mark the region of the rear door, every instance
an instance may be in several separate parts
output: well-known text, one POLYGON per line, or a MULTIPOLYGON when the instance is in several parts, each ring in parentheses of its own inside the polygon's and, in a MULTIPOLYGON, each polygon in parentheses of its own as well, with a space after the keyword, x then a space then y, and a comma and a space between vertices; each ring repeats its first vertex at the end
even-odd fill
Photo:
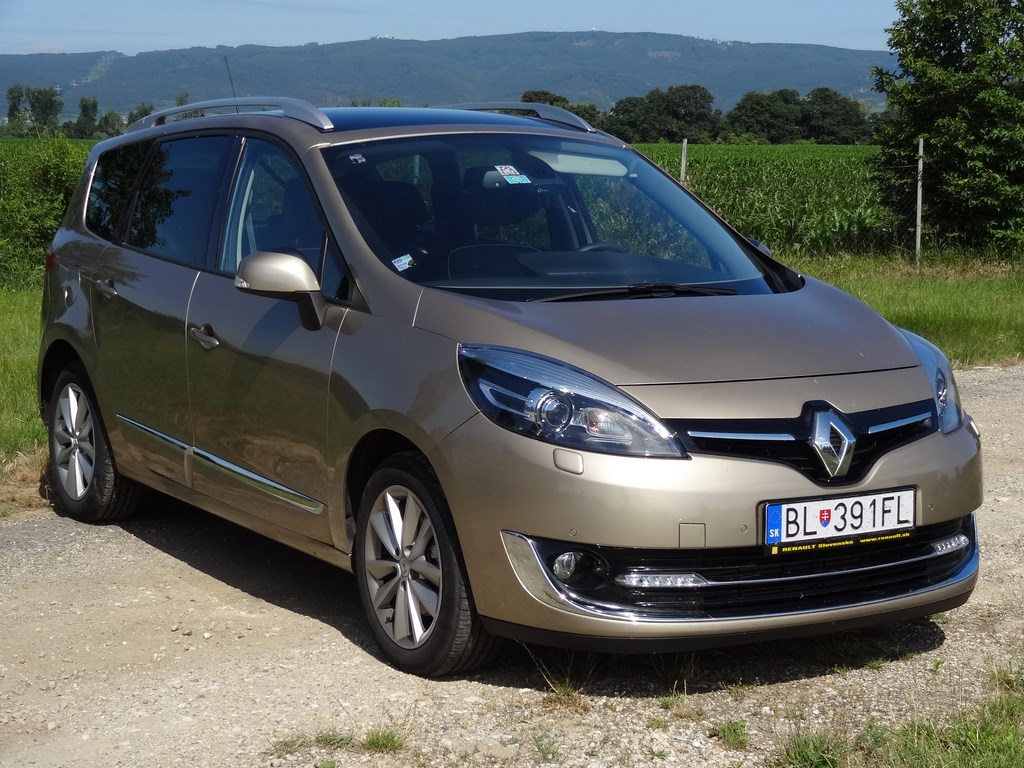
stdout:
MULTIPOLYGON (((184 454, 192 439, 185 356, 185 319, 190 295, 200 270, 206 267, 212 222, 220 200, 224 173, 235 139, 229 135, 178 138, 151 145, 144 157, 136 151, 121 158, 117 179, 108 179, 108 201, 112 206, 128 205, 127 229, 117 234, 118 245, 107 250, 96 273, 94 325, 106 420, 122 470, 148 471, 185 483, 184 454), (141 181, 136 188, 132 183, 142 167, 141 181), (117 200, 118 195, 132 195, 132 200, 117 200)), ((89 227, 103 227, 103 212, 97 208, 89 227)))

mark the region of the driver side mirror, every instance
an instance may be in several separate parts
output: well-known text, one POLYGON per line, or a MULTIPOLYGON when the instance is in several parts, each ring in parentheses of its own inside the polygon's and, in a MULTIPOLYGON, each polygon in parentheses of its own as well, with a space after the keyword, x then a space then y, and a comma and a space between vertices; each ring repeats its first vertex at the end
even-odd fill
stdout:
POLYGON ((319 330, 323 325, 326 313, 326 302, 316 277, 309 265, 300 257, 286 253, 271 251, 257 251, 242 259, 235 276, 235 287, 244 292, 297 303, 303 327, 312 331, 319 330))

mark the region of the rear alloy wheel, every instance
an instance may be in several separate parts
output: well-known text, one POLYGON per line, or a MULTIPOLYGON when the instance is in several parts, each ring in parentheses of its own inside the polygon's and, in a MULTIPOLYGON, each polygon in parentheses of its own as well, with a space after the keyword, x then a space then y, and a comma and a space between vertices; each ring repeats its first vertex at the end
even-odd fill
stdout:
POLYGON ((64 370, 58 378, 48 405, 47 420, 49 442, 50 478, 56 508, 71 517, 88 522, 98 522, 124 518, 134 512, 139 496, 139 486, 117 474, 109 449, 101 418, 84 370, 76 363, 64 370))
POLYGON ((481 626, 470 601, 456 546, 447 526, 448 506, 430 467, 414 454, 399 454, 386 462, 371 476, 360 506, 355 542, 356 574, 362 603, 377 642, 390 662, 402 670, 425 676, 437 676, 465 670, 482 662, 494 644, 481 626))

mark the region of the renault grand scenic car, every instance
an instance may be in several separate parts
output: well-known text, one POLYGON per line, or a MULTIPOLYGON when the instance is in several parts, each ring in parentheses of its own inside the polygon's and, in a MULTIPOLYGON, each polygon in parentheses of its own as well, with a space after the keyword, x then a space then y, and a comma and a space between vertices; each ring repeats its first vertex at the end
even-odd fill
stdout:
POLYGON ((38 384, 57 509, 83 521, 112 520, 132 513, 144 488, 153 488, 352 571, 368 623, 388 661, 422 676, 460 672, 485 661, 500 637, 594 650, 655 652, 829 631, 929 614, 966 602, 979 572, 974 513, 983 497, 979 433, 961 407, 949 362, 934 345, 885 321, 860 301, 777 263, 763 245, 746 239, 641 155, 568 112, 540 104, 421 109, 319 109, 295 99, 207 101, 152 115, 93 150, 47 260, 38 384))

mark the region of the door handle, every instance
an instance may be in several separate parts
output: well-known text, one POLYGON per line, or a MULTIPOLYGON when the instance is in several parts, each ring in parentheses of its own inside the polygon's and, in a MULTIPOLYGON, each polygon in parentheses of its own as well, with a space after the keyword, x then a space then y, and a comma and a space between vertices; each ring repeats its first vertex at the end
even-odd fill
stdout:
POLYGON ((117 296, 118 294, 112 278, 107 278, 103 280, 96 280, 96 287, 100 294, 106 299, 111 299, 117 296))
POLYGON ((219 341, 216 337, 211 326, 208 323, 201 326, 193 326, 190 330, 190 334, 205 350, 211 350, 219 346, 219 341))

